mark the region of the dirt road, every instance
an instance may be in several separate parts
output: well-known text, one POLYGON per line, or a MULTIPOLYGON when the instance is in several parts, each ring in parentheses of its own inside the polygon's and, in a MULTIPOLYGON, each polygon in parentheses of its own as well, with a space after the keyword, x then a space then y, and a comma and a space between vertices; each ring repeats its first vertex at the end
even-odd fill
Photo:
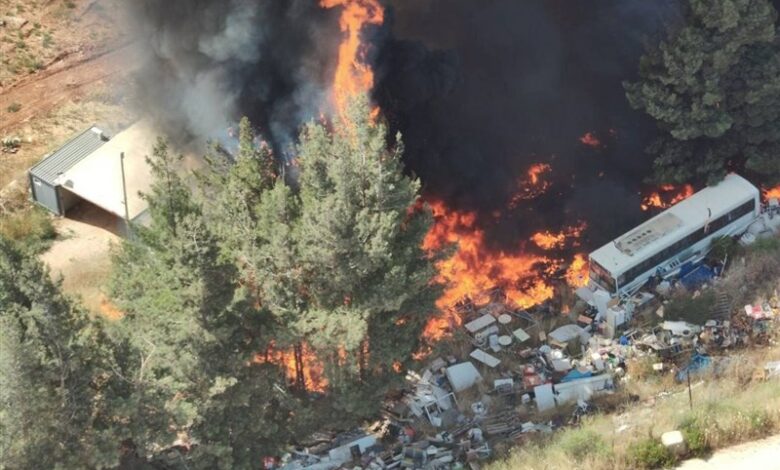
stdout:
POLYGON ((90 56, 88 52, 78 52, 64 60, 62 64, 55 64, 41 73, 32 75, 0 94, 0 135, 21 124, 49 112, 65 102, 74 100, 90 91, 90 85, 111 78, 120 74, 127 74, 140 63, 141 56, 135 44, 130 44, 111 51, 96 53, 90 56), (13 105, 19 105, 19 110, 12 113, 4 111, 13 105))
POLYGON ((715 452, 708 460, 695 459, 684 462, 678 469, 685 470, 722 470, 743 469, 780 470, 780 435, 763 440, 747 443, 715 452))

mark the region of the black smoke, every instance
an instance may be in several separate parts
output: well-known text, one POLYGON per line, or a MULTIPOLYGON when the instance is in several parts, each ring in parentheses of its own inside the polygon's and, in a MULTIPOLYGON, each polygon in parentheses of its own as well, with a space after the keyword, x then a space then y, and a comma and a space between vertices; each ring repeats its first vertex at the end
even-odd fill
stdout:
POLYGON ((656 43, 681 17, 678 0, 522 0, 418 0, 413 2, 395 0, 388 18, 391 35, 380 47, 376 97, 392 124, 404 134, 408 169, 422 178, 428 194, 460 210, 477 210, 493 244, 510 249, 541 228, 557 229, 580 219, 590 221, 588 246, 604 242, 641 219, 639 191, 652 168, 644 149, 655 134, 655 126, 628 106, 621 82, 636 77, 639 59, 647 45, 656 43), (551 164, 553 185, 546 195, 519 205, 514 211, 506 208, 521 176, 537 161, 551 164), (582 144, 578 138, 590 131, 604 144, 596 149, 582 144))
POLYGON ((181 140, 216 136, 242 116, 248 116, 282 154, 293 142, 300 124, 318 115, 327 102, 328 88, 339 41, 337 12, 324 10, 314 0, 134 0, 128 3, 140 43, 145 53, 145 61, 137 77, 138 101, 143 111, 153 116, 173 138, 181 140))
MULTIPOLYGON (((651 162, 643 150, 655 134, 655 125, 628 106, 621 82, 636 76, 640 55, 680 21, 680 0, 386 0, 386 25, 365 31, 365 39, 372 44, 368 56, 376 71, 375 100, 379 103, 394 131, 404 133, 407 170, 422 179, 426 193, 456 209, 477 211, 492 243, 501 248, 514 248, 540 227, 555 230, 580 219, 590 221, 588 246, 604 242, 641 219, 639 190, 651 171, 651 162), (550 163, 552 187, 545 195, 507 210, 508 202, 531 163, 550 163), (578 139, 589 131, 603 143, 596 148, 583 145, 578 139)), ((129 2, 148 58, 139 76, 140 103, 175 136, 212 136, 243 115, 248 115, 281 154, 291 146, 301 124, 325 111, 341 34, 338 25, 339 9, 323 10, 316 0, 136 0, 129 2)))

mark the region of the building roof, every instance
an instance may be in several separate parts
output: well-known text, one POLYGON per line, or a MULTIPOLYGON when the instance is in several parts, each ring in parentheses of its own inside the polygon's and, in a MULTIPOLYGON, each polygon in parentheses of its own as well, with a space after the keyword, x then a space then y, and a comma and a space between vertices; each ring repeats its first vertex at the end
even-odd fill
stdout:
POLYGON ((759 189, 737 174, 730 174, 716 185, 705 188, 611 242, 591 253, 590 258, 604 268, 613 273, 621 273, 649 255, 673 243, 703 226, 708 222, 738 207, 751 199, 759 198, 759 189))
POLYGON ((110 140, 99 127, 92 126, 92 127, 73 138, 57 150, 47 156, 30 170, 31 174, 46 183, 53 186, 59 175, 66 172, 106 143, 110 140))
POLYGON ((151 154, 158 133, 149 121, 141 120, 115 136, 107 143, 90 154, 66 171, 57 179, 57 183, 69 191, 124 219, 125 214, 120 155, 124 153, 124 167, 127 192, 128 214, 131 221, 147 209, 147 203, 140 197, 139 192, 147 192, 151 183, 151 173, 145 157, 151 154))

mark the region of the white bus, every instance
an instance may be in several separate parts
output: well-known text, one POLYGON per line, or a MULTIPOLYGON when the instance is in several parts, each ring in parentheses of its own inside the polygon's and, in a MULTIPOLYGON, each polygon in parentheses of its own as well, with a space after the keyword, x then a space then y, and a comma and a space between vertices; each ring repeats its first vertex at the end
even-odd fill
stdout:
POLYGON ((615 297, 631 295, 641 288, 650 278, 656 275, 667 278, 679 273, 681 266, 689 262, 699 262, 707 253, 713 239, 723 236, 734 236, 743 233, 760 214, 760 190, 743 178, 735 174, 731 174, 718 184, 700 191, 590 254, 590 279, 591 287, 605 290, 615 297))

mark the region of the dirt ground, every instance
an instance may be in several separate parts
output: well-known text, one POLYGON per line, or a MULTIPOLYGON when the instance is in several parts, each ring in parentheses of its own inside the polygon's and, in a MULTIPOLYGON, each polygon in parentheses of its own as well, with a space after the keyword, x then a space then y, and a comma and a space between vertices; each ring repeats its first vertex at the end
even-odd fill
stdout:
POLYGON ((763 440, 743 444, 733 447, 717 451, 708 460, 695 459, 684 462, 678 469, 685 470, 724 470, 741 469, 780 470, 780 436, 774 436, 763 440))
POLYGON ((60 236, 40 258, 50 267, 53 278, 63 277, 63 289, 66 293, 80 297, 84 305, 93 312, 98 313, 112 310, 107 303, 104 290, 106 281, 111 270, 110 255, 111 244, 119 244, 120 238, 116 232, 116 218, 92 205, 83 205, 71 213, 68 218, 59 218, 55 220, 55 228, 60 236))
POLYGON ((0 153, 0 190, 15 180, 23 181, 27 169, 47 154, 81 131, 94 123, 121 129, 134 120, 124 95, 127 89, 127 77, 138 62, 137 50, 129 43, 128 35, 123 29, 121 0, 0 0, 0 112, 0 138, 19 138, 22 146, 14 153, 0 153), (41 62, 31 69, 19 66, 32 57, 41 62))
POLYGON ((0 0, 0 94, 23 81, 36 80, 36 76, 67 68, 71 65, 117 48, 117 44, 126 41, 127 32, 121 27, 127 23, 122 16, 121 0, 0 0))

